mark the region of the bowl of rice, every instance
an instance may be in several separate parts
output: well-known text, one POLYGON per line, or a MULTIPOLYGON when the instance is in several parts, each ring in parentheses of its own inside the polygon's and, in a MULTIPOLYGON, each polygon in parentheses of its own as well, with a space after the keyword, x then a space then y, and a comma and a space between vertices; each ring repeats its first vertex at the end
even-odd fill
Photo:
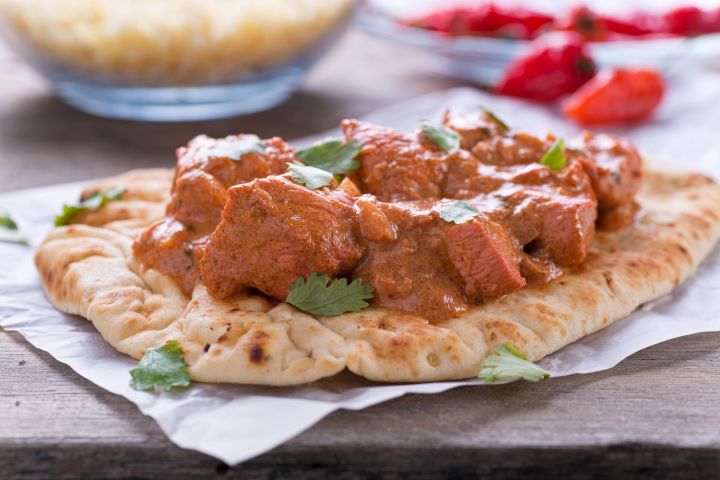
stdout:
POLYGON ((178 121, 208 119, 252 113, 270 108, 284 101, 295 91, 304 73, 328 48, 346 27, 353 7, 352 0, 0 0, 0 31, 9 44, 37 70, 48 78, 62 99, 81 110, 106 117, 153 121, 178 121))

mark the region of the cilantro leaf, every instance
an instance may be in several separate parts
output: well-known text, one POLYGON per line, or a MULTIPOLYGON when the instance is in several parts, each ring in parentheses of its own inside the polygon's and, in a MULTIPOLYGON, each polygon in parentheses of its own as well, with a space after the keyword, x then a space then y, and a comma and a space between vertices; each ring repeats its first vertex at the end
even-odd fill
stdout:
POLYGON ((308 278, 299 277, 293 284, 287 297, 286 302, 308 313, 323 316, 333 316, 348 312, 357 312, 369 306, 365 300, 374 298, 374 289, 371 285, 363 284, 361 279, 355 279, 349 285, 346 278, 333 279, 332 281, 327 274, 310 273, 308 278))
POLYGON ((9 214, 0 214, 0 242, 13 243, 28 245, 28 240, 20 232, 17 224, 9 214))
POLYGON ((505 131, 510 131, 511 129, 508 124, 501 119, 491 111, 487 109, 483 108, 484 113, 493 121, 505 131))
POLYGON ((239 161, 245 154, 252 153, 259 153, 261 154, 265 152, 265 146, 261 139, 255 135, 246 135, 236 140, 225 142, 212 148, 206 152, 206 157, 214 157, 218 158, 223 157, 228 158, 235 161, 239 161))
POLYGON ((421 125, 422 131, 427 139, 439 147, 447 153, 457 150, 460 146, 460 137, 458 133, 451 129, 441 124, 436 124, 425 121, 423 121, 421 125))
POLYGON ((103 191, 94 192, 76 205, 64 205, 61 213, 55 217, 55 226, 60 226, 67 225, 72 219, 77 214, 84 211, 96 211, 110 201, 119 200, 126 192, 127 190, 113 187, 103 191))
POLYGON ((452 204, 442 207, 439 212, 440 217, 447 222, 458 224, 466 223, 476 217, 480 212, 472 205, 464 201, 454 201, 452 204))
POLYGON ((315 190, 319 188, 325 187, 330 185, 334 177, 332 173, 315 167, 303 165, 298 163, 288 164, 288 171, 291 175, 292 179, 311 190, 315 190))
POLYGON ((564 152, 564 140, 561 138, 556 140, 550 148, 542 157, 539 162, 540 163, 549 167, 550 169, 557 170, 564 168, 566 164, 566 160, 564 152))
POLYGON ((18 227, 17 223, 13 220, 9 214, 2 214, 0 217, 0 228, 12 231, 17 231, 18 227))
POLYGON ((131 380, 130 384, 133 389, 138 390, 152 391, 156 390, 169 391, 174 387, 187 387, 190 383, 190 375, 188 369, 189 365, 185 362, 181 345, 176 341, 169 341, 164 346, 147 350, 135 369, 130 370, 131 380))
POLYGON ((495 347, 495 354, 487 356, 483 362, 478 377, 482 380, 489 383, 500 382, 506 382, 524 379, 532 382, 536 382, 551 375, 548 372, 528 360, 521 352, 514 348, 510 342, 495 347))
POLYGON ((304 149, 297 151, 296 155, 302 160, 305 165, 315 167, 336 174, 348 174, 358 168, 359 164, 356 158, 362 148, 362 144, 358 141, 353 139, 344 144, 338 139, 334 139, 330 138, 304 149))

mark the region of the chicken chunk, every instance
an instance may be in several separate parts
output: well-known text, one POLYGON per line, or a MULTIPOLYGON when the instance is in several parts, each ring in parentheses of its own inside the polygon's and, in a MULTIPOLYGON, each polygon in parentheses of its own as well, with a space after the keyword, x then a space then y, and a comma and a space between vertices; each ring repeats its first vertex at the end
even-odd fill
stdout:
POLYGON ((216 140, 203 136, 196 137, 187 146, 178 149, 178 163, 176 167, 171 200, 166 209, 166 217, 152 226, 135 241, 133 248, 135 255, 146 267, 153 268, 173 278, 188 295, 199 278, 195 247, 203 244, 218 224, 227 199, 226 191, 230 186, 286 171, 286 163, 294 158, 293 149, 278 138, 272 138, 261 142, 257 137, 250 135, 239 135, 216 140), (263 146, 255 150, 246 148, 251 144, 263 146))
POLYGON ((495 136, 504 134, 506 129, 485 112, 479 111, 473 114, 459 114, 450 110, 444 111, 442 123, 459 134, 461 139, 461 148, 465 150, 470 151, 478 143, 490 140, 495 136))
POLYGON ((573 163, 558 172, 536 162, 526 164, 505 166, 487 165, 470 156, 459 162, 451 162, 449 167, 452 183, 446 182, 446 195, 466 199, 493 220, 502 224, 521 246, 527 246, 531 254, 551 260, 562 266, 574 265, 583 261, 589 251, 594 235, 597 212, 596 201, 588 175, 579 163, 573 163))
POLYGON ((519 259, 511 240, 500 225, 482 218, 475 219, 467 223, 456 225, 442 220, 437 211, 446 202, 380 203, 367 198, 359 203, 361 228, 367 243, 367 255, 352 274, 377 287, 375 305, 419 313, 433 320, 455 316, 479 301, 500 296, 522 287, 525 283, 519 272, 519 259))
POLYGON ((205 231, 208 235, 219 221, 226 200, 225 191, 232 186, 276 174, 280 174, 286 171, 288 163, 294 160, 293 148, 277 137, 262 141, 253 135, 230 136, 222 139, 213 139, 201 135, 192 140, 188 146, 178 149, 178 161, 173 188, 173 197, 167 211, 192 229, 205 231), (263 152, 246 149, 251 142, 262 146, 263 152))
POLYGON ((203 280, 212 296, 226 300, 246 287, 253 287, 266 294, 281 300, 286 298, 290 286, 298 277, 305 277, 313 272, 324 273, 334 277, 349 273, 362 256, 365 250, 355 234, 356 213, 351 200, 344 191, 330 189, 310 190, 284 176, 272 176, 228 189, 228 201, 223 213, 221 222, 204 248, 201 263, 203 280))
POLYGON ((539 164, 530 165, 527 169, 517 171, 512 177, 513 181, 523 186, 515 200, 516 208, 506 222, 510 231, 516 231, 515 235, 524 246, 531 243, 530 248, 533 254, 547 257, 560 266, 569 266, 578 264, 585 260, 594 239, 597 205, 591 184, 582 166, 576 162, 559 171, 553 171, 539 164), (516 230, 534 228, 538 235, 529 242, 519 234, 516 230), (518 215, 523 208, 530 208, 532 215, 518 215))
POLYGON ((517 249, 506 232, 499 224, 481 219, 476 219, 467 223, 446 227, 448 257, 462 278, 466 296, 476 301, 500 297, 525 286, 525 280, 520 273, 517 249))
POLYGON ((375 195, 379 200, 387 202, 440 199, 445 167, 445 160, 443 152, 427 148, 412 138, 394 130, 355 120, 346 120, 342 122, 341 127, 348 141, 354 139, 360 142, 363 146, 358 158, 361 166, 356 174, 358 185, 363 192, 375 195))
POLYGON ((600 227, 609 230, 617 230, 626 226, 631 222, 636 210, 634 202, 634 197, 640 188, 642 179, 642 160, 638 152, 627 140, 609 135, 595 135, 586 131, 577 143, 580 149, 577 158, 591 179, 593 188, 597 196, 600 227))
POLYGON ((353 277, 359 277, 376 288, 374 305, 421 314, 432 320, 455 316, 468 308, 469 303, 463 289, 462 280, 447 259, 445 239, 437 213, 430 210, 432 203, 425 208, 411 203, 395 203, 367 202, 359 206, 362 232, 373 232, 366 237, 367 253, 353 273, 353 277))

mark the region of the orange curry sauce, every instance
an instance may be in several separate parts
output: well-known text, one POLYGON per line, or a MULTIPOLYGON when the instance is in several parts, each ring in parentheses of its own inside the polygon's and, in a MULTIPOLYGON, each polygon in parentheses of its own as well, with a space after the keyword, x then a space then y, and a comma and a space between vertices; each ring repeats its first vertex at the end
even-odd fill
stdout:
POLYGON ((456 316, 474 304, 495 299, 530 284, 545 283, 562 274, 563 269, 582 263, 588 254, 596 228, 618 230, 630 224, 637 208, 634 199, 641 183, 641 158, 630 143, 618 137, 585 133, 566 149, 566 166, 556 171, 538 162, 554 141, 507 129, 489 114, 461 115, 446 113, 442 122, 461 136, 460 148, 447 154, 420 132, 410 135, 355 120, 345 120, 341 125, 347 142, 354 138, 363 145, 357 160, 361 166, 342 182, 313 191, 292 180, 286 172, 288 162, 297 161, 293 149, 278 138, 263 140, 264 152, 252 151, 236 159, 227 153, 235 143, 249 140, 247 135, 215 140, 201 136, 179 151, 172 196, 164 219, 151 226, 134 244, 135 255, 146 266, 171 276, 187 294, 202 280, 213 297, 225 300, 251 288, 283 301, 292 282, 315 271, 337 277, 361 278, 376 289, 373 305, 417 313, 433 321, 456 316), (473 219, 460 225, 443 220, 438 212, 459 199, 467 202, 480 213, 473 219))

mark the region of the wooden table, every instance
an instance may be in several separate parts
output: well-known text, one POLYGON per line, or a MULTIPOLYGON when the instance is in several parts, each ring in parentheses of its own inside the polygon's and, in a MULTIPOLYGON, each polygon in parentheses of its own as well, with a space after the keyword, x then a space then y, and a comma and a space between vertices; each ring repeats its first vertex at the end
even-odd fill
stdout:
MULTIPOLYGON (((462 388, 432 396, 412 395, 357 412, 339 411, 286 444, 269 453, 233 469, 209 457, 171 445, 152 420, 141 415, 132 404, 91 384, 45 353, 34 349, 17 334, 0 331, 0 478, 215 478, 433 478, 440 475, 480 478, 593 478, 600 473, 612 478, 713 478, 720 470, 720 334, 700 334, 667 342, 632 356, 611 371, 551 380, 538 384, 518 383, 486 388, 462 388)), ((145 124, 97 119, 75 111, 57 101, 42 81, 8 52, 0 49, 0 191, 96 177, 145 166, 173 165, 173 149, 200 131, 218 136, 242 131, 295 138, 332 128, 345 116, 361 116, 378 107, 428 91, 456 86, 454 82, 423 74, 421 56, 352 31, 310 75, 299 93, 283 106, 251 117, 196 124, 145 124)))

